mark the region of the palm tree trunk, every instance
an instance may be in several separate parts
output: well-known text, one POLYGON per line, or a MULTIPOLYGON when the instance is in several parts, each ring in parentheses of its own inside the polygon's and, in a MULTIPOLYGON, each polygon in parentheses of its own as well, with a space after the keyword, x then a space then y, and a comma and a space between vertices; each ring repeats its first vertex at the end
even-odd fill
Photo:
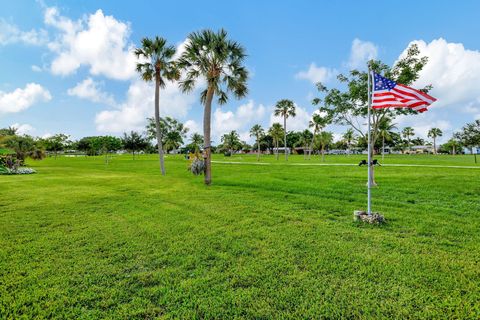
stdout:
POLYGON ((383 134, 382 136, 382 161, 384 160, 385 148, 385 138, 383 134))
POLYGON ((204 154, 205 162, 205 173, 204 182, 207 186, 211 184, 211 107, 214 91, 212 87, 208 87, 207 92, 205 106, 203 123, 204 135, 204 148, 205 156, 204 154))
POLYGON ((309 151, 309 160, 311 159, 311 155, 313 148, 315 140, 316 132, 315 128, 313 133, 311 145, 309 151))
POLYGON ((160 77, 160 75, 159 70, 156 70, 155 93, 155 122, 156 130, 157 146, 159 157, 159 161, 161 173, 163 175, 165 175, 164 158, 164 154, 162 142, 162 135, 160 127, 160 123, 159 100, 160 77))
POLYGON ((260 145, 259 138, 257 135, 257 146, 258 150, 256 151, 258 151, 257 156, 257 161, 259 161, 260 157, 260 145))
POLYGON ((280 159, 279 158, 279 145, 278 138, 275 143, 276 147, 276 160, 280 159))
POLYGON ((455 145, 453 145, 452 148, 452 155, 453 155, 457 154, 455 153, 456 149, 455 151, 455 145))
POLYGON ((324 146, 322 145, 321 153, 322 155, 322 162, 326 161, 324 159, 324 146))
POLYGON ((284 116, 284 148, 285 156, 285 160, 288 161, 287 146, 287 139, 286 122, 286 116, 284 116))
POLYGON ((436 155, 437 154, 436 147, 436 140, 437 139, 433 138, 434 148, 434 154, 436 155))

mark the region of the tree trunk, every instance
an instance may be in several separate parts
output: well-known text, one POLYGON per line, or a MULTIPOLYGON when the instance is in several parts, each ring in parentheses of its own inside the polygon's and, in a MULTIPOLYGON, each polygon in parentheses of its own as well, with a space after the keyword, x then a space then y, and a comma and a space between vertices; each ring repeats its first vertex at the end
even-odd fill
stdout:
POLYGON ((164 175, 166 174, 164 164, 164 154, 162 142, 162 135, 160 127, 160 122, 159 99, 160 77, 160 72, 157 68, 156 72, 155 89, 155 124, 156 130, 157 146, 159 157, 159 162, 160 166, 161 174, 164 175))
POLYGON ((384 160, 385 146, 385 138, 382 134, 382 161, 384 160))
POLYGON ((407 139, 408 143, 409 151, 409 155, 411 155, 411 150, 410 139, 407 139))
POLYGON ((258 150, 257 157, 257 161, 259 161, 260 157, 260 147, 259 136, 257 136, 257 152, 258 150))
POLYGON ((471 147, 471 152, 474 156, 475 165, 477 162, 476 151, 474 154, 473 149, 473 147, 471 147))
POLYGON ((279 143, 277 139, 275 143, 276 147, 276 160, 280 159, 279 158, 279 143))
POLYGON ((434 154, 436 155, 437 154, 436 147, 436 140, 437 139, 433 138, 434 150, 434 154))
POLYGON ((285 156, 285 160, 288 161, 287 146, 287 139, 286 122, 286 116, 284 116, 284 148, 285 156))
POLYGON ((453 145, 452 148, 452 155, 455 155, 456 154, 455 150, 456 152, 455 147, 455 145, 453 145))
POLYGON ((204 151, 205 171, 204 182, 207 186, 211 184, 211 108, 213 97, 214 91, 212 87, 208 87, 207 92, 205 106, 203 123, 204 135, 204 151))
POLYGON ((322 155, 322 162, 326 161, 324 159, 324 146, 322 145, 321 153, 322 155))
POLYGON ((308 146, 306 144, 304 147, 304 160, 306 160, 306 151, 308 146))
POLYGON ((133 149, 132 152, 133 160, 135 160, 135 152, 133 149))

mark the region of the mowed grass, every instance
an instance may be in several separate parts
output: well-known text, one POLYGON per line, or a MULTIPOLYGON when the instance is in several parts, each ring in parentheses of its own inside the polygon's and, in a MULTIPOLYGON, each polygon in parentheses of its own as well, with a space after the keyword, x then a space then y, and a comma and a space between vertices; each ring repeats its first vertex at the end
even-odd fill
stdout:
MULTIPOLYGON (((213 163, 213 186, 205 188, 202 177, 194 177, 186 170, 188 162, 180 156, 167 156, 167 177, 160 176, 156 156, 140 156, 135 160, 125 155, 114 157, 107 167, 101 157, 58 158, 28 163, 39 172, 34 175, 0 177, 0 319, 69 318, 83 319, 104 318, 119 319, 150 318, 215 319, 384 318, 480 319, 480 169, 413 167, 380 167, 375 169, 378 186, 373 192, 373 207, 387 217, 388 224, 380 227, 353 223, 352 212, 366 207, 366 168, 355 166, 306 166, 294 164, 321 163, 319 156, 305 162, 302 156, 292 156, 288 163, 265 155, 260 162, 270 165, 255 165, 255 156, 214 157, 216 161, 242 162, 246 164, 213 163)), ((472 156, 405 156, 387 156, 385 163, 406 163, 475 166, 472 156)), ((356 163, 365 156, 326 156, 326 163, 356 163)))

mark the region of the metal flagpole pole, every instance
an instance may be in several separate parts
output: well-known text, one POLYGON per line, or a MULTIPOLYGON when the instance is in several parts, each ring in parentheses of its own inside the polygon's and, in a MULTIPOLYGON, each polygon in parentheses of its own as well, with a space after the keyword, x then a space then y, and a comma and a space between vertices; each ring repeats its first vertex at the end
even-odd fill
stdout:
POLYGON ((371 216, 371 167, 372 163, 371 154, 371 103, 371 73, 370 66, 368 66, 368 135, 368 176, 367 189, 368 189, 367 193, 368 203, 367 210, 367 214, 371 216))

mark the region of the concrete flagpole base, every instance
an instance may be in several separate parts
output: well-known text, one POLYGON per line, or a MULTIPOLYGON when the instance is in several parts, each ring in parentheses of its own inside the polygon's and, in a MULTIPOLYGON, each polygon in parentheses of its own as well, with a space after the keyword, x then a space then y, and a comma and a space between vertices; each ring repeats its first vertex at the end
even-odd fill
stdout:
POLYGON ((372 211, 371 215, 368 215, 366 211, 356 210, 355 210, 353 214, 354 221, 358 222, 362 221, 371 224, 382 224, 386 223, 384 216, 379 214, 380 213, 373 213, 372 211))

